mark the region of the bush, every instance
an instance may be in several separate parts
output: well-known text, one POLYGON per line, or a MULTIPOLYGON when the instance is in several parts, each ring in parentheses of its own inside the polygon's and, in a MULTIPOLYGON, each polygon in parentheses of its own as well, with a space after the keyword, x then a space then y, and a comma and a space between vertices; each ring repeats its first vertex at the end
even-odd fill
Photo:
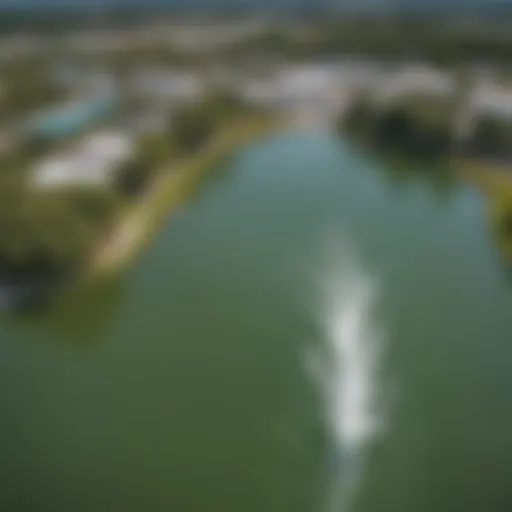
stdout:
POLYGON ((41 194, 30 194, 25 191, 14 200, 2 203, 0 209, 0 275, 3 280, 29 279, 62 274, 77 268, 84 260, 97 237, 108 229, 119 203, 115 196, 108 192, 87 191, 63 191, 41 194))
POLYGON ((491 116, 487 116, 480 119, 477 124, 474 132, 468 142, 471 151, 479 156, 488 157, 506 158, 512 156, 512 123, 500 120, 491 116))
POLYGON ((374 122, 375 110, 366 98, 362 97, 355 100, 355 102, 349 107, 348 111, 338 124, 338 132, 358 137, 365 138, 373 123, 374 122))
POLYGON ((357 100, 349 111, 345 119, 340 122, 339 131, 363 140, 376 150, 410 159, 437 160, 448 156, 451 146, 452 134, 450 118, 445 105, 435 104, 420 98, 409 98, 388 106, 382 107, 372 104, 363 97, 357 100))
POLYGON ((141 193, 149 182, 150 178, 158 169, 158 165, 155 161, 153 164, 140 158, 131 161, 124 165, 119 171, 116 182, 116 188, 124 194, 128 196, 134 196, 141 193))
POLYGON ((187 152, 191 152, 195 151, 205 143, 213 132, 215 127, 215 120, 211 112, 203 105, 184 109, 173 119, 172 137, 179 151, 187 152))

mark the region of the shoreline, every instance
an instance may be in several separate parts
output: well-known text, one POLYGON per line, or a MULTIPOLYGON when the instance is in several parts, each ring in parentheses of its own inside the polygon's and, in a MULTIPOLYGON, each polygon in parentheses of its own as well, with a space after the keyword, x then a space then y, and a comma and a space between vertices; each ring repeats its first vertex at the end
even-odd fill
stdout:
POLYGON ((239 120, 221 128, 212 137, 206 145, 195 153, 170 164, 156 175, 153 182, 131 208, 122 215, 116 226, 110 233, 107 240, 101 242, 94 251, 82 274, 82 279, 101 277, 121 271, 132 262, 148 243, 150 238, 162 222, 185 197, 188 189, 215 167, 218 162, 254 138, 278 129, 282 124, 277 116, 256 116, 239 120))
MULTIPOLYGON (((499 162, 477 156, 471 157, 463 157, 453 153, 448 155, 437 163, 433 162, 428 163, 429 168, 433 165, 442 165, 446 167, 448 173, 457 178, 471 184, 483 193, 487 194, 504 195, 512 198, 512 163, 499 162)), ((402 161, 407 164, 421 165, 423 162, 421 158, 401 157, 395 158, 382 155, 370 148, 367 143, 358 137, 351 134, 338 132, 340 137, 349 141, 375 157, 377 161, 384 160, 388 160, 395 163, 402 161)))
MULTIPOLYGON (((193 153, 181 157, 168 163, 152 178, 145 191, 114 219, 113 228, 92 247, 84 263, 73 276, 69 276, 60 286, 37 298, 45 310, 50 304, 53 309, 62 307, 78 293, 111 279, 116 279, 129 267, 151 242, 152 238, 178 205, 187 200, 191 190, 205 177, 216 169, 223 159, 228 157, 252 141, 268 134, 277 132, 294 124, 285 116, 275 113, 246 114, 239 118, 220 125, 203 147, 193 153)), ((14 300, 4 300, 5 304, 0 304, 0 310, 15 309, 23 311, 26 304, 14 304, 14 300)))
POLYGON ((508 165, 500 163, 490 162, 483 159, 455 158, 453 163, 458 176, 472 183, 485 193, 504 194, 512 194, 512 165, 508 165))

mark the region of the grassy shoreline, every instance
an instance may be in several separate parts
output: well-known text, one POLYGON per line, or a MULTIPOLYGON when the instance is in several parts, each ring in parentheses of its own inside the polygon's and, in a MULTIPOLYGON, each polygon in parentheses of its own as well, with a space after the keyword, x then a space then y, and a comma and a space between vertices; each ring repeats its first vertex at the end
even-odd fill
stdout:
POLYGON ((512 169, 507 164, 499 164, 479 159, 457 158, 454 162, 454 166, 457 172, 460 177, 469 181, 475 185, 484 192, 498 194, 505 193, 512 196, 512 169))
POLYGON ((110 233, 107 239, 102 241, 94 250, 83 274, 85 278, 99 277, 122 271, 130 264, 147 244, 151 236, 176 205, 186 198, 188 190, 200 179, 215 168, 219 161, 254 138, 276 129, 280 126, 279 119, 273 116, 252 116, 237 121, 221 128, 203 148, 194 154, 172 163, 160 171, 147 190, 130 209, 123 213, 116 226, 110 233))

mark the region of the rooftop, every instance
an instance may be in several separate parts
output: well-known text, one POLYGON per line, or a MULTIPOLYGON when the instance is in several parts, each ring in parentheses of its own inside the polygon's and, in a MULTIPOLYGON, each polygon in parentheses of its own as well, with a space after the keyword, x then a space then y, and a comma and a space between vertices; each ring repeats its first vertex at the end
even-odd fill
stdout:
POLYGON ((64 153, 55 155, 40 162, 33 170, 33 185, 39 188, 52 188, 60 186, 76 185, 81 186, 85 185, 104 186, 111 181, 113 172, 121 163, 125 162, 134 154, 135 148, 134 141, 125 133, 117 131, 103 131, 92 135, 64 153))

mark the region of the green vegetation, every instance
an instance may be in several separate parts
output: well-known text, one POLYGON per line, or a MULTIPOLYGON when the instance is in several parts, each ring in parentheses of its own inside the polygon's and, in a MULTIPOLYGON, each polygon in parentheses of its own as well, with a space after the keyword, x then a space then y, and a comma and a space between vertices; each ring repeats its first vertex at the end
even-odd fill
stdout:
POLYGON ((127 73, 139 66, 173 66, 188 67, 199 63, 199 56, 189 55, 175 49, 168 44, 153 44, 148 46, 135 47, 103 53, 99 56, 80 56, 83 63, 93 63, 97 61, 107 65, 116 74, 122 86, 123 80, 127 73))
POLYGON ((512 37, 504 24, 493 22, 486 23, 482 21, 478 26, 463 25, 452 19, 445 18, 431 19, 425 16, 404 18, 397 15, 393 18, 383 19, 379 16, 367 16, 324 19, 316 23, 312 22, 307 30, 287 30, 279 29, 255 36, 243 43, 233 45, 224 53, 231 58, 246 58, 252 55, 270 54, 288 59, 301 59, 322 56, 363 56, 390 61, 418 59, 434 62, 445 65, 452 65, 470 61, 481 60, 505 66, 510 66, 512 59, 510 48, 512 37))
POLYGON ((196 151, 207 142, 211 136, 219 127, 228 123, 238 116, 249 113, 250 108, 236 97, 225 91, 218 91, 202 101, 185 107, 172 118, 172 123, 170 127, 170 133, 174 146, 179 154, 185 154, 196 151))
POLYGON ((137 157, 122 167, 117 176, 116 187, 119 191, 128 196, 134 196, 142 193, 162 167, 174 159, 188 155, 199 150, 221 126, 231 121, 235 118, 250 111, 248 107, 232 95, 224 91, 219 91, 200 102, 184 106, 172 115, 166 131, 159 133, 150 133, 141 137, 138 142, 137 157))
MULTIPOLYGON (((89 263, 98 246, 116 237, 116 229, 121 225, 130 232, 130 224, 124 221, 137 203, 151 191, 166 174, 161 171, 174 161, 187 157, 203 148, 218 130, 249 110, 233 96, 224 92, 217 92, 203 101, 186 106, 172 115, 168 129, 160 133, 149 133, 140 137, 136 157, 117 169, 113 187, 87 188, 70 186, 51 190, 32 189, 26 169, 30 160, 25 152, 16 153, 5 159, 0 170, 0 276, 0 283, 29 283, 36 278, 63 277, 77 273, 89 263)), ((34 157, 44 150, 44 141, 31 141, 31 153, 34 157)))
POLYGON ((450 116, 450 104, 444 101, 423 97, 403 97, 398 101, 383 105, 374 104, 365 95, 357 99, 349 110, 344 119, 340 120, 338 128, 340 132, 350 135, 376 151, 392 156, 411 160, 426 161, 442 161, 448 158, 452 142, 452 126, 450 116))
POLYGON ((371 129, 375 114, 375 108, 367 97, 363 93, 354 100, 343 117, 339 118, 337 128, 338 132, 348 135, 362 141, 367 141, 371 135, 371 129))
POLYGON ((136 152, 136 156, 122 166, 121 166, 116 175, 115 186, 116 190, 125 197, 134 197, 144 192, 146 188, 164 165, 174 157, 175 153, 173 141, 169 138, 167 133, 150 133, 140 136, 138 142, 136 152))
POLYGON ((501 257, 508 266, 512 263, 512 179, 508 172, 491 171, 478 172, 467 173, 469 177, 473 179, 475 183, 484 193, 487 200, 487 210, 490 226, 498 248, 501 257))
POLYGON ((48 67, 44 61, 34 61, 30 59, 22 59, 17 61, 0 64, 0 69, 3 79, 3 85, 0 115, 0 122, 16 122, 23 116, 36 109, 59 101, 64 97, 64 93, 50 78, 48 67))
POLYGON ((10 180, 2 184, 1 190, 3 195, 0 202, 0 230, 2 234, 0 238, 0 279, 5 282, 60 275, 74 271, 81 263, 87 253, 87 249, 98 234, 107 227, 117 204, 116 196, 109 192, 66 191, 39 193, 21 190, 19 185, 10 180))
POLYGON ((120 218, 110 238, 95 251, 86 277, 112 275, 119 271, 135 257, 148 238, 170 209, 191 195, 208 172, 234 151, 239 145, 256 136, 278 126, 275 116, 264 115, 250 115, 233 120, 219 126, 215 133, 215 139, 210 139, 212 143, 202 146, 200 150, 184 155, 179 159, 169 163, 167 169, 157 175, 151 185, 140 197, 120 218))
POLYGON ((404 184, 424 176, 434 188, 440 199, 448 193, 456 176, 473 182, 487 199, 490 223, 501 256, 508 262, 512 262, 512 122, 497 114, 480 115, 475 121, 470 133, 464 140, 459 141, 453 128, 456 112, 460 104, 456 101, 451 103, 417 96, 402 97, 389 104, 377 104, 370 96, 363 94, 356 100, 343 118, 339 122, 338 131, 384 157, 383 169, 392 181, 399 184, 404 184))
POLYGON ((512 121, 507 119, 499 118, 488 114, 479 118, 473 130, 466 143, 466 151, 469 155, 490 160, 494 159, 512 162, 512 121))

